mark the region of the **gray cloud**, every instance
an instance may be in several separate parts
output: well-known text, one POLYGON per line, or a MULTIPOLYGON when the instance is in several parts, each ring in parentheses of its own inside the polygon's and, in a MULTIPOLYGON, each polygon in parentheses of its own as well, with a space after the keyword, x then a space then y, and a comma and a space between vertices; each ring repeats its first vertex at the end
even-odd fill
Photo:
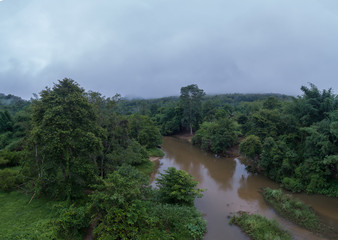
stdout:
POLYGON ((337 76, 338 70, 338 3, 334 0, 312 0, 286 1, 249 0, 235 1, 213 0, 209 1, 195 0, 180 1, 174 0, 131 0, 69 1, 5 0, 0 3, 0 92, 9 93, 28 98, 59 79, 71 77, 87 90, 98 91, 109 97, 116 93, 144 97, 158 97, 179 94, 180 87, 193 83, 197 84, 208 93, 253 92, 277 92, 289 94, 299 94, 299 86, 312 82, 320 88, 334 88, 337 92, 338 86, 337 76))

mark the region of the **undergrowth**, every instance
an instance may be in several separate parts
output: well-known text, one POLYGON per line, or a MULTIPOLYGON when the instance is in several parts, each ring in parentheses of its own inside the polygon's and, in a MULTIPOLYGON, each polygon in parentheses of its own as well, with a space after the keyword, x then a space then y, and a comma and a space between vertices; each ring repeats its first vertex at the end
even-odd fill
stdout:
POLYGON ((280 190, 274 190, 269 188, 265 188, 262 192, 264 198, 266 202, 274 208, 279 214, 293 222, 298 225, 312 231, 319 232, 321 231, 321 224, 317 216, 311 207, 305 204, 299 200, 295 199, 289 194, 285 194, 280 190))
POLYGON ((256 240, 290 240, 292 239, 290 234, 281 228, 276 220, 272 221, 260 215, 256 214, 251 214, 244 212, 239 212, 235 215, 230 218, 230 224, 235 224, 239 226, 246 234, 250 236, 251 239, 256 240))

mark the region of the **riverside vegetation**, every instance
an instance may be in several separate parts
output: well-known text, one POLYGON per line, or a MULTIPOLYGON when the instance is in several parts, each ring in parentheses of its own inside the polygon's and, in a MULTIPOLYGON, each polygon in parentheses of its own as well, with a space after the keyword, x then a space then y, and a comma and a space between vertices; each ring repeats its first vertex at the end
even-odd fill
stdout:
MULTIPOLYGON (((293 97, 277 94, 228 94, 209 96, 195 84, 182 87, 180 97, 143 100, 122 99, 119 95, 107 98, 96 92, 86 92, 72 79, 65 79, 42 91, 39 97, 26 101, 11 95, 0 94, 0 195, 4 201, 17 202, 12 198, 18 198, 17 207, 24 204, 21 199, 26 199, 26 212, 37 201, 46 202, 46 208, 53 209, 53 215, 46 215, 47 219, 41 224, 31 211, 34 232, 24 233, 20 236, 13 236, 10 225, 6 225, 7 231, 1 233, 0 238, 13 239, 23 237, 33 239, 48 235, 50 239, 79 239, 88 234, 87 230, 93 228, 93 234, 96 239, 142 238, 147 239, 201 239, 206 230, 205 222, 192 204, 192 199, 201 195, 193 180, 182 173, 171 170, 165 173, 172 176, 159 181, 181 178, 185 183, 176 197, 180 202, 164 197, 164 192, 170 195, 169 187, 162 182, 157 190, 149 187, 149 175, 155 165, 148 160, 149 155, 162 155, 157 147, 161 142, 161 135, 170 135, 186 132, 195 132, 192 143, 207 151, 222 155, 227 154, 228 149, 240 142, 239 151, 244 155, 249 169, 265 175, 290 191, 322 194, 338 197, 338 98, 331 89, 321 91, 311 83, 310 87, 302 86, 303 96, 293 97)), ((11 211, 9 205, 5 205, 2 212, 11 211)), ((24 223, 17 222, 17 226, 25 227, 24 223)))
POLYGON ((269 240, 273 239, 286 240, 292 240, 291 235, 285 231, 281 229, 277 221, 271 221, 264 217, 258 214, 251 214, 244 212, 240 212, 230 218, 230 224, 235 224, 239 226, 243 231, 249 235, 251 239, 256 240, 269 240))
POLYGON ((330 89, 321 91, 314 84, 308 86, 301 86, 302 95, 295 97, 277 94, 227 94, 210 96, 205 94, 197 85, 190 85, 181 89, 181 96, 146 100, 123 100, 118 103, 121 112, 129 114, 136 113, 148 115, 159 128, 162 135, 171 135, 184 132, 195 132, 192 143, 207 151, 222 155, 227 154, 227 150, 240 142, 240 151, 245 157, 249 170, 262 173, 274 181, 281 184, 284 188, 293 192, 305 192, 311 194, 321 194, 338 198, 338 96, 330 89))
POLYGON ((161 155, 157 147, 161 142, 161 133, 149 116, 137 114, 122 115, 118 108, 119 95, 107 98, 96 92, 85 92, 75 81, 66 78, 60 81, 51 88, 47 88, 41 92, 40 96, 27 102, 11 95, 0 95, 0 194, 1 204, 0 239, 81 239, 86 236, 92 236, 97 239, 201 239, 206 231, 206 223, 193 205, 193 198, 201 196, 200 191, 191 176, 181 170, 172 169, 160 177, 158 190, 151 188, 149 174, 154 166, 148 159, 150 155, 161 155), (174 182, 169 179, 181 182, 180 187, 175 186, 175 195, 171 196, 174 182))
POLYGON ((320 223, 319 219, 315 213, 310 207, 299 200, 294 199, 291 195, 282 193, 282 190, 274 190, 269 188, 265 188, 262 192, 264 198, 267 202, 270 205, 282 216, 290 220, 298 225, 307 229, 313 231, 317 232, 323 229, 322 223, 320 223))

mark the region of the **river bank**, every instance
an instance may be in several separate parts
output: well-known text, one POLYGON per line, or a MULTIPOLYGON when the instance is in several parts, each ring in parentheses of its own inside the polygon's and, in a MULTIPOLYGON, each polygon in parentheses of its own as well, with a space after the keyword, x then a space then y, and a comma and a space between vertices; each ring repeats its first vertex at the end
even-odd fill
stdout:
MULTIPOLYGON (((238 158, 234 158, 216 157, 212 154, 204 152, 191 144, 187 140, 188 136, 176 136, 172 137, 164 137, 163 140, 162 148, 166 154, 164 158, 159 160, 160 166, 158 172, 162 172, 169 167, 174 167, 185 170, 192 175, 199 183, 199 188, 207 189, 203 198, 195 200, 195 206, 204 214, 205 218, 208 222, 208 233, 205 235, 205 239, 225 239, 224 236, 228 239, 249 239, 238 227, 228 225, 227 216, 239 211, 246 211, 252 213, 258 213, 270 219, 275 219, 280 223, 282 227, 290 232, 294 239, 337 239, 337 235, 324 236, 314 234, 306 230, 301 228, 279 216, 273 209, 266 204, 260 192, 261 188, 268 187, 276 190, 280 186, 262 175, 253 174, 248 172, 238 158)), ((337 199, 314 195, 296 195, 307 204, 312 206, 319 215, 321 219, 328 223, 336 230, 338 230, 338 201, 337 199)))

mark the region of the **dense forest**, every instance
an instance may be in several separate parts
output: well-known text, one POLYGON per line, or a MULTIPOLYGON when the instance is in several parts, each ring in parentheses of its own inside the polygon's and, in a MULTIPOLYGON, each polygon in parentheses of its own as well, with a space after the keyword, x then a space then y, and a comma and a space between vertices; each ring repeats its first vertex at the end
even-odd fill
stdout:
MULTIPOLYGON (((150 174, 153 170, 154 164, 148 160, 150 156, 161 156, 160 147, 162 136, 186 133, 193 136, 192 143, 204 150, 221 156, 226 154, 237 144, 248 170, 266 175, 286 189, 295 192, 315 193, 338 197, 338 98, 331 89, 321 91, 313 84, 301 87, 302 96, 294 97, 278 94, 233 94, 207 95, 195 83, 181 88, 180 96, 155 99, 125 99, 118 96, 106 97, 97 92, 87 92, 74 81, 66 78, 27 101, 15 96, 0 94, 0 196, 2 200, 26 197, 30 205, 35 201, 45 201, 51 204, 43 211, 54 213, 45 218, 37 216, 37 220, 23 230, 11 227, 0 233, 0 238, 15 239, 80 239, 91 233, 96 239, 173 239, 201 239, 206 231, 206 223, 194 206, 194 198, 202 196, 203 189, 197 189, 197 182, 187 172, 170 168, 157 179, 157 189, 150 186, 150 174)), ((11 207, 5 204, 2 210, 11 207)))
POLYGON ((161 141, 160 131, 148 116, 137 114, 124 115, 119 113, 118 96, 107 98, 96 92, 85 92, 77 83, 70 79, 64 79, 53 86, 40 92, 40 96, 28 102, 16 97, 2 95, 0 118, 0 193, 3 228, 0 232, 0 239, 81 239, 87 235, 100 239, 201 239, 206 230, 206 223, 193 204, 194 198, 202 196, 202 190, 197 188, 197 182, 183 170, 169 169, 157 179, 158 188, 154 189, 150 185, 150 174, 153 170, 153 163, 147 158, 151 155, 162 155, 161 151, 157 148, 161 141), (21 215, 17 216, 18 208, 21 215))
POLYGON ((198 145, 201 149, 221 155, 225 155, 230 148, 240 143, 240 152, 244 155, 248 170, 264 174, 273 180, 281 184, 284 188, 293 192, 300 192, 315 193, 338 197, 338 98, 332 89, 320 91, 314 84, 301 87, 302 95, 297 97, 275 94, 229 94, 210 96, 198 93, 203 90, 199 89, 197 85, 190 85, 181 89, 181 96, 177 98, 168 98, 149 100, 122 101, 119 106, 123 111, 136 112, 148 115, 157 125, 163 135, 170 135, 190 131, 191 125, 194 130, 193 144, 198 145))

